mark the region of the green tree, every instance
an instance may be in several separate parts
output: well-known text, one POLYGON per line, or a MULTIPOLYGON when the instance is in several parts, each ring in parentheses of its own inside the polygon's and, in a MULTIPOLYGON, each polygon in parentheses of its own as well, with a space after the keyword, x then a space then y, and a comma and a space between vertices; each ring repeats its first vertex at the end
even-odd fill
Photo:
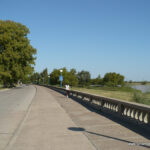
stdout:
POLYGON ((48 69, 46 67, 40 74, 42 82, 43 83, 44 81, 44 84, 48 84, 48 69))
POLYGON ((59 78, 60 74, 60 70, 56 69, 55 69, 51 72, 50 77, 50 82, 53 86, 54 85, 60 84, 59 78))
POLYGON ((70 72, 67 73, 65 78, 68 79, 68 83, 65 83, 70 85, 73 86, 77 86, 78 84, 77 72, 76 69, 71 69, 70 72))
POLYGON ((102 84, 102 80, 100 75, 97 76, 99 77, 92 79, 91 80, 91 84, 94 85, 101 85, 102 84))
POLYGON ((78 80, 80 85, 85 86, 90 84, 91 77, 90 72, 82 70, 81 72, 78 72, 78 80))
POLYGON ((103 79, 103 84, 108 86, 112 86, 115 87, 119 85, 123 86, 124 84, 124 76, 116 73, 114 72, 112 73, 106 73, 103 79))
POLYGON ((6 86, 11 86, 18 82, 19 81, 26 81, 32 74, 34 69, 33 66, 35 63, 35 59, 34 55, 36 54, 36 49, 31 46, 30 43, 29 38, 28 40, 27 36, 29 33, 29 29, 25 26, 19 23, 18 23, 11 21, 4 21, 0 20, 0 79, 3 80, 3 84, 6 86))
POLYGON ((37 83, 38 85, 41 78, 40 74, 37 72, 35 73, 31 76, 31 79, 30 79, 32 83, 37 83))
POLYGON ((141 84, 143 85, 145 85, 149 82, 145 81, 142 81, 141 84))
POLYGON ((54 69, 50 75, 50 83, 54 85, 60 84, 59 77, 61 75, 60 71, 61 69, 64 71, 62 72, 63 78, 63 85, 64 85, 68 84, 72 86, 76 86, 78 84, 78 80, 76 70, 75 69, 71 69, 69 72, 65 67, 60 69, 54 69))

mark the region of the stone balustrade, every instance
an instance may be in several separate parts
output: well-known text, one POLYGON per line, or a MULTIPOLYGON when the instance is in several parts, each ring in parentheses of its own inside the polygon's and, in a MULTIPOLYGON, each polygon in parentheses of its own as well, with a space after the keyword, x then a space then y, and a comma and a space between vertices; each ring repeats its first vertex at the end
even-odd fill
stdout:
MULTIPOLYGON (((73 90, 70 90, 69 96, 74 97, 78 98, 80 101, 84 102, 98 110, 106 112, 110 112, 110 113, 115 115, 120 118, 122 117, 123 118, 129 121, 136 123, 140 125, 144 125, 145 127, 150 129, 150 106, 145 105, 126 101, 109 98, 101 96, 94 95, 86 93, 73 90)), ((54 90, 65 94, 66 92, 66 90, 62 88, 51 86, 46 86, 54 90)))

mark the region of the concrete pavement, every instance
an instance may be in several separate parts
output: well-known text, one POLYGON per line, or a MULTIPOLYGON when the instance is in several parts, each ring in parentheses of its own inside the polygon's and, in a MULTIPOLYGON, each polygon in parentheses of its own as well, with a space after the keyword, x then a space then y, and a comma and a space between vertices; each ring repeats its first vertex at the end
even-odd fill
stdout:
POLYGON ((25 86, 21 87, 15 88, 9 90, 1 91, 0 94, 0 150, 6 149, 5 148, 11 140, 18 128, 27 112, 28 108, 31 103, 36 91, 35 87, 31 86, 25 86))
POLYGON ((80 131, 86 135, 90 141, 96 148, 98 150, 146 150, 150 149, 150 134, 135 126, 120 120, 118 120, 109 114, 108 114, 101 112, 95 112, 95 110, 85 105, 76 99, 70 99, 72 98, 66 99, 66 97, 65 96, 57 92, 51 90, 51 94, 55 97, 57 97, 57 100, 61 106, 71 118, 78 128, 72 126, 68 129, 75 131, 74 132, 80 131))
POLYGON ((32 104, 28 105, 28 108, 22 120, 15 131, 11 136, 9 142, 4 150, 79 150, 117 150, 146 150, 150 149, 150 135, 145 136, 138 133, 136 133, 136 129, 132 130, 128 124, 124 125, 103 113, 98 114, 93 110, 89 108, 84 106, 71 98, 67 98, 63 95, 50 89, 41 86, 36 86, 37 90, 36 94, 33 100, 32 99, 32 104))
POLYGON ((31 106, 23 122, 7 147, 6 150, 79 150, 77 149, 86 150, 94 150, 95 148, 85 135, 81 132, 75 132, 68 129, 70 126, 76 127, 75 123, 72 120, 65 111, 55 99, 59 98, 52 95, 50 90, 46 88, 38 86, 37 87, 37 91, 36 96, 35 96, 31 106))

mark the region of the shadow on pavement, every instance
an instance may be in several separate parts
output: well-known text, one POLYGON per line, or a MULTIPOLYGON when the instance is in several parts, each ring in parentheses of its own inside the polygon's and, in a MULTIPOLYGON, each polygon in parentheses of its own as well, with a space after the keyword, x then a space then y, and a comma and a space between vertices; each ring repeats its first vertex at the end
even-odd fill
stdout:
POLYGON ((131 130, 146 138, 150 140, 150 132, 146 130, 143 126, 143 128, 137 124, 131 123, 130 123, 126 120, 122 118, 119 118, 109 112, 105 112, 98 110, 95 109, 90 106, 84 102, 75 97, 70 96, 71 99, 79 103, 86 108, 92 112, 94 112, 103 116, 123 126, 129 129, 130 130, 131 130))
POLYGON ((149 149, 150 147, 150 143, 135 143, 131 141, 126 140, 114 137, 105 135, 102 134, 89 131, 86 130, 86 129, 79 127, 68 127, 68 130, 74 131, 85 132, 89 134, 91 134, 103 137, 115 140, 123 142, 128 143, 128 145, 132 145, 141 146, 149 149))

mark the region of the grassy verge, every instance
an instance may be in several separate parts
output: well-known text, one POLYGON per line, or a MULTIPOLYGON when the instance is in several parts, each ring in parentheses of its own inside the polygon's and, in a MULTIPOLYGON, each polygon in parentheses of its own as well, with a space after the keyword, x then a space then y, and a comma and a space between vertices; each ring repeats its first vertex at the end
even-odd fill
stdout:
POLYGON ((1 88, 0 86, 0 90, 5 90, 7 88, 1 88))
POLYGON ((2 85, 0 85, 0 90, 4 89, 2 85))
POLYGON ((150 92, 145 93, 137 92, 135 94, 134 92, 133 101, 134 101, 138 103, 147 104, 145 105, 150 105, 150 92))
POLYGON ((130 101, 144 104, 150 105, 150 93, 142 93, 138 90, 133 89, 129 87, 114 87, 116 88, 110 87, 87 87, 83 88, 79 87, 72 87, 72 90, 75 90, 88 93, 90 94, 94 94, 106 97, 114 98, 122 100, 130 101))

